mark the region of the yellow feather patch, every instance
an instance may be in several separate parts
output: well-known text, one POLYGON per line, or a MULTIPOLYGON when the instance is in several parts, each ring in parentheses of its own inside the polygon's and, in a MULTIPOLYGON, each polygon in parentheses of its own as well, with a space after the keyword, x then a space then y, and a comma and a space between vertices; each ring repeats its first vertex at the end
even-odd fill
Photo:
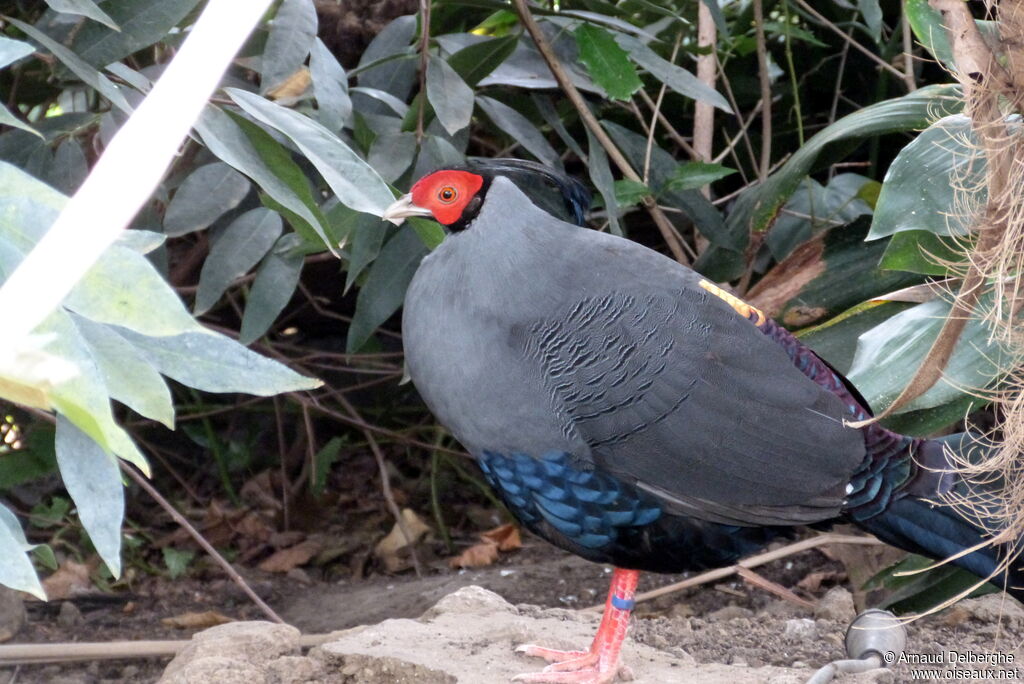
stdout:
POLYGON ((755 325, 761 326, 767 319, 764 313, 758 309, 750 305, 733 295, 723 290, 707 280, 701 280, 698 284, 704 289, 727 303, 741 315, 753 321, 755 325))

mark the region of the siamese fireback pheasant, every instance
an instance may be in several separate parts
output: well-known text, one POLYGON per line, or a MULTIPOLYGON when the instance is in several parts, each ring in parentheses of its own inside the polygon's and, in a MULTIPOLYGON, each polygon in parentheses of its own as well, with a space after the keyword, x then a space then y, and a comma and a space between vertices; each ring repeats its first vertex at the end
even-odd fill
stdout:
MULTIPOLYGON (((533 682, 611 682, 616 676, 639 571, 678 572, 730 565, 796 525, 849 521, 900 548, 941 559, 982 541, 982 531, 948 508, 928 503, 957 484, 940 443, 898 435, 875 424, 857 430, 846 423, 868 418, 870 410, 855 388, 805 345, 771 319, 680 264, 633 241, 581 227, 589 195, 579 183, 534 163, 499 160, 429 173, 384 213, 396 223, 410 216, 432 217, 448 228, 448 236, 421 264, 406 294, 402 326, 408 372, 429 408, 472 454, 511 512, 529 529, 565 550, 615 567, 602 622, 589 651, 560 652, 532 645, 519 650, 554 662, 542 672, 516 678, 533 682)), ((985 548, 953 561, 978 575, 1021 586, 1021 575, 996 573, 1002 551, 985 548)))

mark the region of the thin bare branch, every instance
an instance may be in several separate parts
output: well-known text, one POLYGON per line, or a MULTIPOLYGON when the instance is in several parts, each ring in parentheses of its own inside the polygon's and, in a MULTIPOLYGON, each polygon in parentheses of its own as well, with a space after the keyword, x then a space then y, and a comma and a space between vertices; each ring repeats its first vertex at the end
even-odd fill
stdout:
POLYGON ((166 511, 176 523, 182 527, 203 550, 207 553, 261 610, 270 620, 277 623, 284 624, 284 622, 276 612, 258 596, 248 583, 241 576, 187 519, 170 504, 148 481, 144 476, 137 472, 135 468, 123 461, 118 461, 122 470, 166 511))

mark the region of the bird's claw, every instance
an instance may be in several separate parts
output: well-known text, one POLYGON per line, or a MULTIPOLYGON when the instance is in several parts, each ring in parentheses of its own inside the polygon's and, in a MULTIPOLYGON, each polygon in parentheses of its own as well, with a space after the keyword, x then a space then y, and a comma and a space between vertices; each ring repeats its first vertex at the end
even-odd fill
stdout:
POLYGON ((512 681, 551 684, 611 684, 618 677, 625 682, 633 679, 633 673, 629 668, 615 663, 609 667, 607 663, 602 663, 599 654, 591 651, 563 651, 527 644, 516 647, 515 652, 532 657, 539 657, 551 663, 540 672, 521 674, 514 677, 512 681))

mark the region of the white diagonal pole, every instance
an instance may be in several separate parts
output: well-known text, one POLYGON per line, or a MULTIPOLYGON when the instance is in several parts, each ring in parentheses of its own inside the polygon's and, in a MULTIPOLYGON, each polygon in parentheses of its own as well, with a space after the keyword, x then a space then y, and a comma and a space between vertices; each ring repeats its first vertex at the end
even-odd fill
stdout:
POLYGON ((225 70, 266 9, 271 0, 210 0, 180 49, 150 93, 118 131, 86 179, 49 230, 0 288, 0 309, 4 320, 0 351, 0 365, 12 355, 30 333, 50 314, 120 233, 126 227, 156 187, 225 70))

